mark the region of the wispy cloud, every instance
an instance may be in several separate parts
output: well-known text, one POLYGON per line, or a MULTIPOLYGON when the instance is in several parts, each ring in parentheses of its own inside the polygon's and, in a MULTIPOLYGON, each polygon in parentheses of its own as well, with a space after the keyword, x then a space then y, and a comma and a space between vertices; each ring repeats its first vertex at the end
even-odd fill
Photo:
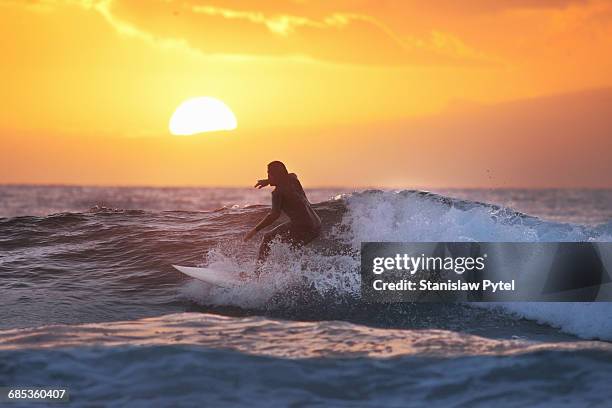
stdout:
POLYGON ((348 24, 348 20, 340 15, 336 15, 326 18, 322 21, 318 21, 304 17, 289 15, 284 15, 268 16, 264 13, 253 11, 240 11, 227 8, 223 8, 211 6, 201 6, 198 5, 190 7, 192 12, 209 16, 222 17, 228 19, 245 20, 257 24, 261 24, 267 27, 270 32, 278 35, 287 36, 295 31, 296 28, 305 26, 317 28, 334 27, 338 27, 348 24))
POLYGON ((431 31, 428 36, 401 36, 381 20, 368 15, 356 13, 332 13, 320 19, 315 19, 294 15, 282 14, 268 15, 264 13, 255 11, 239 11, 227 8, 195 5, 190 8, 192 12, 206 15, 246 21, 265 26, 271 33, 286 37, 297 32, 301 28, 313 28, 323 30, 333 30, 337 32, 345 29, 354 22, 361 22, 373 26, 386 36, 388 40, 392 42, 405 51, 412 51, 419 50, 433 52, 457 58, 467 58, 472 60, 489 61, 493 60, 490 56, 478 51, 464 43, 461 39, 454 35, 438 30, 431 31))
MULTIPOLYGON (((150 3, 159 6, 169 14, 175 9, 181 9, 182 18, 172 22, 177 33, 165 27, 162 33, 156 32, 156 27, 149 26, 146 18, 135 20, 133 15, 122 15, 120 6, 134 7, 129 2, 125 3, 121 0, 40 0, 33 2, 26 2, 25 6, 36 11, 48 11, 61 6, 76 6, 97 13, 121 35, 139 39, 153 46, 183 51, 197 57, 234 58, 255 58, 266 57, 301 58, 339 63, 374 65, 489 64, 498 62, 496 58, 469 45, 457 35, 441 30, 432 30, 427 33, 418 35, 400 35, 381 19, 362 13, 332 12, 317 18, 281 12, 274 13, 197 4, 184 1, 162 0, 150 3), (203 23, 200 35, 190 37, 181 32, 180 25, 187 19, 193 22, 202 17, 211 19, 226 32, 228 37, 241 37, 235 43, 244 45, 243 50, 239 45, 226 52, 220 51, 220 46, 210 50, 210 40, 200 41, 199 37, 206 37, 207 24, 203 23), (242 33, 243 26, 233 26, 232 22, 262 27, 271 35, 269 42, 259 41, 255 51, 248 33, 242 33), (360 47, 359 40, 369 41, 367 51, 360 47)), ((12 4, 24 3, 8 0, 12 4)))
POLYGON ((66 0, 69 1, 79 1, 82 6, 94 10, 100 14, 119 34, 140 39, 151 45, 157 46, 168 49, 177 49, 188 53, 197 57, 203 57, 204 55, 201 51, 191 46, 187 40, 178 38, 172 38, 156 36, 152 33, 140 28, 126 20, 120 18, 112 12, 112 6, 114 0, 66 0))

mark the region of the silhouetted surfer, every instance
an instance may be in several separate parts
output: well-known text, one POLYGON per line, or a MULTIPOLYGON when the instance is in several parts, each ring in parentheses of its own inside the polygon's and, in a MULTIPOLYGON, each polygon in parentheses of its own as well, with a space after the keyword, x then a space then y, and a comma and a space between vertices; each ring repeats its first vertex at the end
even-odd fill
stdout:
POLYGON ((272 224, 284 212, 290 220, 265 233, 259 250, 258 261, 263 261, 270 252, 270 243, 274 238, 279 237, 283 240, 299 246, 309 243, 319 235, 321 230, 321 221, 309 202, 296 174, 288 172, 284 164, 279 161, 274 161, 268 164, 268 178, 258 181, 254 187, 261 188, 271 185, 276 187, 272 193, 272 208, 269 214, 264 218, 250 231, 245 235, 244 240, 246 241, 253 237, 257 232, 272 224))

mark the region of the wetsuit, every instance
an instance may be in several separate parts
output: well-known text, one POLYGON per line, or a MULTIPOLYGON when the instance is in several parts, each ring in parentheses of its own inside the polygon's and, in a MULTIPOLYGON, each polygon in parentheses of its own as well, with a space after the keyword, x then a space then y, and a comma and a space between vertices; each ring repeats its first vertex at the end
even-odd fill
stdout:
POLYGON ((289 217, 289 221, 278 226, 265 234, 259 252, 259 259, 264 259, 267 255, 269 251, 269 243, 279 235, 282 239, 297 245, 304 245, 310 242, 320 234, 321 228, 321 221, 309 202, 303 189, 296 175, 291 172, 285 182, 276 186, 275 190, 272 193, 272 212, 278 211, 282 211, 289 217))

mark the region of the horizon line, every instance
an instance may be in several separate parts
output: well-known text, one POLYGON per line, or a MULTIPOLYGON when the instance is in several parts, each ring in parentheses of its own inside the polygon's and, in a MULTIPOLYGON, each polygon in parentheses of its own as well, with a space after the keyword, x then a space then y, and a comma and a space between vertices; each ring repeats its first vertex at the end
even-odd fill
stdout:
MULTIPOLYGON (((354 186, 347 186, 335 185, 327 186, 315 185, 304 187, 304 189, 340 189, 345 190, 349 189, 362 190, 411 190, 428 191, 437 189, 440 190, 611 190, 612 186, 443 186, 428 186, 418 185, 397 187, 364 185, 354 186)), ((215 189, 250 189, 255 187, 249 185, 203 185, 187 184, 183 185, 179 184, 172 185, 132 184, 83 184, 54 182, 50 183, 4 182, 0 182, 0 187, 76 187, 99 188, 139 188, 162 189, 182 188, 189 189, 202 189, 206 188, 215 189)))

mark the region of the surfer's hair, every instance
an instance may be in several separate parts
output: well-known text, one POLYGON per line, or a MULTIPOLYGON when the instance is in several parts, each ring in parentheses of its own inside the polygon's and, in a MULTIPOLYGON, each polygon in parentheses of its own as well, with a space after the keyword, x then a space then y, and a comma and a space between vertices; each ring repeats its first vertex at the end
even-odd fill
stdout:
POLYGON ((284 179, 284 178, 288 177, 288 171, 285 165, 280 161, 273 161, 268 164, 268 171, 276 176, 280 179, 284 179))

